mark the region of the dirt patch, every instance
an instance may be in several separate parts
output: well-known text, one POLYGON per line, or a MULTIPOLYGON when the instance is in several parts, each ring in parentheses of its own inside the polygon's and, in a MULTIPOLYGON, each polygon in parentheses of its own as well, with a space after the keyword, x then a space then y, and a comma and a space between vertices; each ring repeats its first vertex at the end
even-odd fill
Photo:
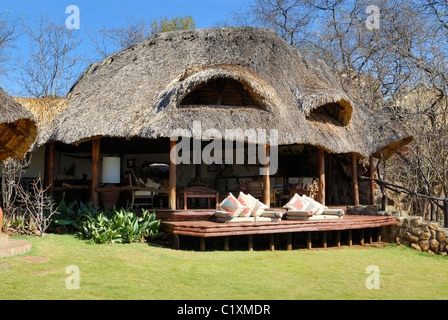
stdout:
POLYGON ((50 258, 46 257, 33 256, 30 256, 26 257, 18 258, 18 260, 30 262, 35 263, 41 263, 48 262, 50 258))
POLYGON ((9 268, 13 266, 12 264, 7 263, 4 263, 0 264, 0 269, 3 268, 9 268))
POLYGON ((47 274, 54 273, 54 271, 50 270, 48 271, 42 271, 31 273, 34 275, 42 275, 47 274))

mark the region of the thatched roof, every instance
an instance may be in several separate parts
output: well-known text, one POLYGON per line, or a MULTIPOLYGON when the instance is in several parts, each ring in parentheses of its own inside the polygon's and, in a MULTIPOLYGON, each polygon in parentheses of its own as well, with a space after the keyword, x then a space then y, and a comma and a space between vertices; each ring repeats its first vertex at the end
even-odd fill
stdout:
POLYGON ((67 106, 67 99, 62 97, 29 98, 25 97, 12 97, 15 101, 19 103, 27 110, 32 113, 36 121, 37 126, 39 134, 36 140, 31 149, 33 150, 35 146, 44 145, 47 140, 44 134, 51 131, 51 127, 54 119, 57 114, 62 112, 67 106))
POLYGON ((33 115, 22 106, 16 102, 6 93, 0 88, 0 162, 10 157, 15 158, 21 158, 30 148, 31 144, 35 141, 37 134, 37 127, 33 115))
POLYGON ((212 128, 224 133, 226 129, 277 129, 279 134, 279 145, 308 144, 318 146, 334 153, 354 152, 362 156, 367 156, 399 141, 409 141, 410 137, 406 130, 367 109, 342 89, 329 68, 322 61, 306 59, 297 49, 291 46, 271 29, 246 27, 239 28, 225 27, 162 33, 118 52, 100 62, 90 65, 71 89, 67 108, 55 117, 53 129, 45 133, 46 139, 60 141, 70 144, 100 136, 129 138, 133 137, 154 138, 172 136, 173 130, 181 128, 190 129, 195 121, 201 121, 202 130, 212 128))

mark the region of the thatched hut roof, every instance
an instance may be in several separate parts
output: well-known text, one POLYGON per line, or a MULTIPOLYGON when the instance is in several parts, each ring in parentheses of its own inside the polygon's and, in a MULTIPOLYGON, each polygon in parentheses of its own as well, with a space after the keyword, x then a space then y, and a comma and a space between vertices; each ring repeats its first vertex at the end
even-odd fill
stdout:
POLYGON ((31 145, 35 140, 37 136, 37 127, 33 115, 22 106, 11 98, 7 93, 0 89, 0 162, 8 158, 21 158, 29 150, 31 145))
POLYGON ((27 97, 12 97, 15 101, 19 103, 27 110, 32 113, 36 121, 37 126, 38 130, 38 137, 30 150, 34 150, 34 147, 47 143, 47 138, 44 134, 51 132, 53 121, 56 115, 61 112, 66 108, 67 104, 67 99, 62 97, 29 98, 27 97))
POLYGON ((410 137, 406 130, 369 110, 343 90, 330 70, 323 61, 306 59, 297 49, 291 46, 271 29, 246 27, 223 27, 162 33, 118 52, 86 69, 70 91, 67 108, 56 116, 52 130, 45 133, 48 139, 70 144, 100 136, 129 138, 134 137, 153 138, 173 136, 173 129, 191 129, 194 121, 201 121, 202 130, 216 129, 223 133, 228 129, 278 129, 279 145, 298 144, 308 144, 318 146, 334 153, 354 152, 362 156, 367 156, 399 141, 409 141, 410 137))

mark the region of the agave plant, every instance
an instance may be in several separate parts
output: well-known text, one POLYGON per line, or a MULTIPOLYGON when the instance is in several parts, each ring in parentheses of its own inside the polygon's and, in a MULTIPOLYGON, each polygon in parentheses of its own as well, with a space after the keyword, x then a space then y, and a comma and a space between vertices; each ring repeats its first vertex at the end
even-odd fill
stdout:
POLYGON ((121 243, 144 242, 146 238, 154 239, 157 235, 160 224, 160 220, 156 219, 155 213, 150 213, 145 209, 141 217, 136 216, 133 212, 123 209, 115 210, 113 215, 109 218, 106 214, 101 213, 95 217, 84 215, 85 220, 80 228, 82 237, 88 239, 92 242, 97 243, 121 243))

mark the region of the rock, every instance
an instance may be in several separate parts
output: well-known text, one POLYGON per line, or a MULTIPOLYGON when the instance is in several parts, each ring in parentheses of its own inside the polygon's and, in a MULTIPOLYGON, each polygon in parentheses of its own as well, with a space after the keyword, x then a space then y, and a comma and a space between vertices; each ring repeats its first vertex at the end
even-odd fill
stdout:
POLYGON ((404 237, 407 232, 408 229, 406 228, 400 228, 398 231, 398 237, 402 237, 400 238, 404 237))
POLYGON ((435 239, 431 239, 429 242, 430 246, 430 250, 434 252, 434 253, 438 253, 439 249, 439 242, 435 239))
POLYGON ((413 217, 410 222, 411 224, 411 226, 415 227, 419 227, 422 223, 420 218, 418 217, 413 217))
POLYGON ((428 224, 428 227, 433 230, 438 230, 438 225, 439 224, 432 222, 428 224))
POLYGON ((419 238, 421 239, 419 240, 429 240, 431 236, 431 234, 428 230, 427 232, 422 232, 419 238))
POLYGON ((416 243, 411 243, 411 248, 418 250, 420 253, 422 250, 418 244, 416 243))
POLYGON ((423 224, 419 227, 423 230, 421 231, 428 232, 429 232, 429 228, 428 223, 425 223, 423 224))
POLYGON ((408 231, 405 235, 405 239, 413 243, 414 243, 418 242, 419 238, 411 233, 409 232, 408 231))
POLYGON ((435 240, 436 236, 436 231, 432 229, 431 230, 430 228, 431 238, 434 238, 435 240))
POLYGON ((406 240, 401 238, 397 238, 397 242, 398 244, 403 246, 408 247, 410 246, 410 242, 406 240))
POLYGON ((395 219, 395 224, 397 227, 401 227, 403 223, 403 218, 397 217, 395 219))
POLYGON ((402 227, 406 228, 410 226, 410 223, 408 218, 404 218, 403 220, 402 227))
POLYGON ((423 231, 420 228, 416 227, 412 227, 410 228, 412 233, 417 236, 417 237, 421 235, 423 231))
POLYGON ((425 240, 421 241, 419 241, 418 244, 420 247, 422 251, 426 251, 428 250, 430 246, 429 241, 425 240))
POLYGON ((436 240, 437 238, 437 241, 441 242, 445 241, 446 237, 446 231, 444 230, 439 230, 435 233, 437 233, 436 240))

